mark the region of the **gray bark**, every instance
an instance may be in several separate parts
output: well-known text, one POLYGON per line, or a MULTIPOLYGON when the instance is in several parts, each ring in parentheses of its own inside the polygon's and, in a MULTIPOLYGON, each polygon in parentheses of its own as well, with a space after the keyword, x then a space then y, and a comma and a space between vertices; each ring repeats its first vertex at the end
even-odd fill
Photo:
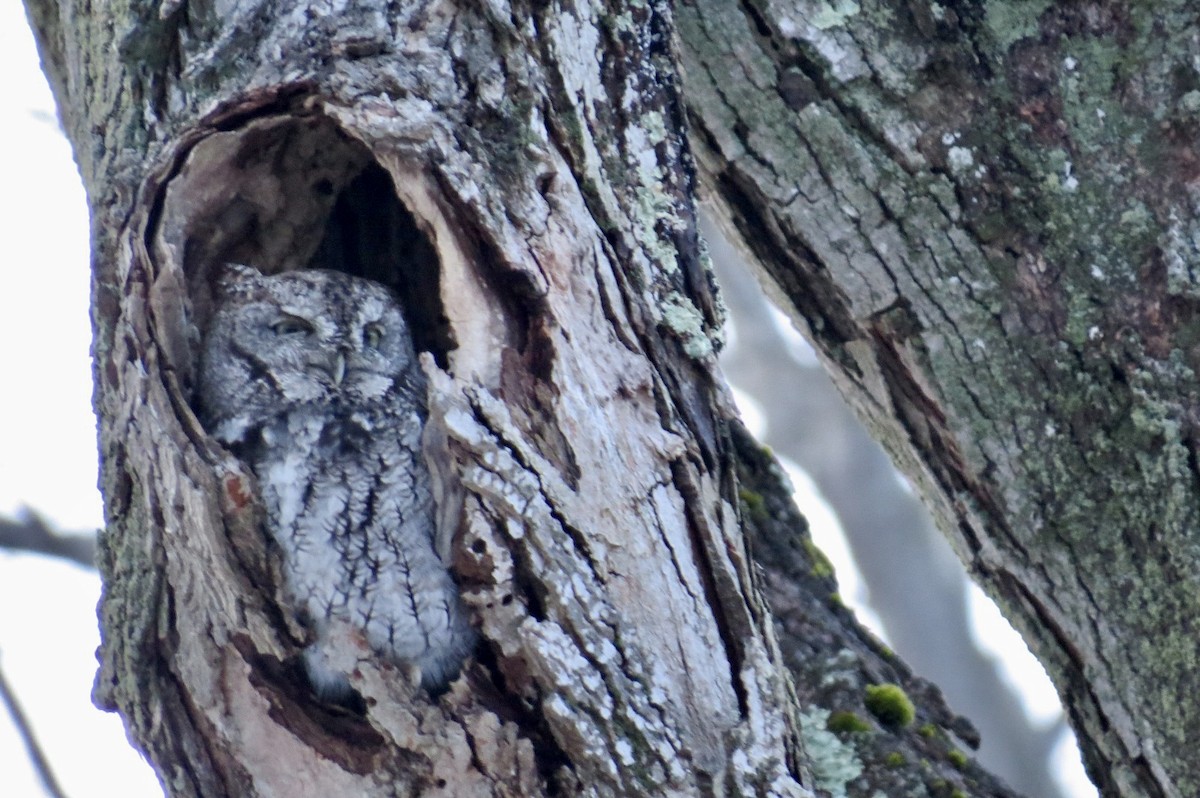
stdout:
POLYGON ((678 5, 689 104, 703 183, 868 426, 921 491, 961 558, 1024 634, 1061 691, 1093 778, 1105 796, 1192 796, 1200 793, 1194 743, 1200 737, 1196 621, 1200 614, 1197 437, 1200 356, 1195 327, 1200 206, 1195 187, 1197 13, 1193 4, 1062 4, 989 2, 967 6, 912 3, 733 3, 699 0, 678 5))

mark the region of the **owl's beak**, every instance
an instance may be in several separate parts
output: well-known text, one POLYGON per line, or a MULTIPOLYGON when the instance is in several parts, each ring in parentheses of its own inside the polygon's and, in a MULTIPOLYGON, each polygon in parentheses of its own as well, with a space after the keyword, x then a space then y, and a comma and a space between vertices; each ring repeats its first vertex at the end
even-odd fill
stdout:
POLYGON ((336 386, 340 385, 345 377, 346 369, 346 356, 344 352, 339 350, 336 354, 331 365, 331 375, 336 386))

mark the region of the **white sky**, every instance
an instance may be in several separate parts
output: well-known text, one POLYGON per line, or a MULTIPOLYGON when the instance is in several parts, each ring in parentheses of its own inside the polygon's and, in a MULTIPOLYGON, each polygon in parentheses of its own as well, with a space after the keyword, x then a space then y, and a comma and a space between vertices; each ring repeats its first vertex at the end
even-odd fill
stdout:
MULTIPOLYGON (((88 224, 85 199, 68 145, 56 126, 54 104, 37 63, 36 52, 19 2, 0 2, 0 74, 5 75, 6 100, 0 107, 0 172, 6 179, 0 194, 0 240, 4 248, 5 289, 0 295, 0 511, 11 516, 22 506, 31 506, 61 529, 90 530, 101 525, 101 502, 96 486, 95 424, 91 409, 88 224)), ((92 571, 42 557, 0 554, 0 664, 32 721, 63 788, 71 798, 161 796, 161 791, 150 769, 127 744, 119 718, 93 709, 89 697, 96 666, 98 578, 92 571)), ((1042 670, 988 600, 979 592, 971 607, 980 621, 982 645, 1003 661, 1010 680, 1022 687, 1026 709, 1036 718, 1053 718, 1058 702, 1042 670)), ((858 596, 857 575, 833 518, 801 473, 793 472, 799 499, 820 544, 836 565, 843 596, 852 601, 858 596)), ((6 714, 0 712, 0 792, 7 798, 35 798, 44 794, 6 714)), ((1083 778, 1077 754, 1067 747, 1063 756, 1062 775, 1072 783, 1072 798, 1089 798, 1096 793, 1083 778)))
MULTIPOLYGON (((6 177, 0 195, 0 240, 3 244, 4 288, 0 296, 0 510, 10 515, 21 505, 31 505, 63 529, 92 530, 101 524, 101 502, 96 486, 95 423, 91 412, 88 233, 86 203, 68 144, 57 128, 53 103, 38 66, 35 49, 19 2, 0 2, 0 74, 5 75, 5 102, 0 108, 0 173, 6 177)), ((162 796, 153 772, 127 744, 119 717, 93 709, 89 696, 96 667, 98 578, 94 572, 44 557, 0 554, 0 665, 34 726, 64 790, 71 796, 162 796)), ((10 798, 44 795, 6 714, 0 710, 0 794, 10 798)))

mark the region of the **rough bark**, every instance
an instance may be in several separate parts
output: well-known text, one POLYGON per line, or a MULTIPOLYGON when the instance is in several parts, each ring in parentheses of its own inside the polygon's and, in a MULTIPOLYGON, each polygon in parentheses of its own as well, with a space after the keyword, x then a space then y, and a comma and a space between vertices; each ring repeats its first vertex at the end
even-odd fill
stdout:
POLYGON ((1200 736, 1196 619, 1200 614, 1197 437, 1200 352, 1196 335, 1200 198, 1197 193, 1197 11, 1188 3, 839 3, 686 1, 677 5, 689 106, 702 182, 873 432, 917 485, 970 571, 1005 608, 1059 686, 1093 778, 1105 796, 1192 796, 1200 793, 1194 743, 1200 736))
POLYGON ((692 174, 676 83, 670 8, 654 4, 616 10, 579 5, 537 9, 467 4, 128 3, 103 7, 35 2, 29 9, 84 179, 93 215, 95 362, 107 527, 101 537, 103 647, 95 700, 120 711, 171 795, 804 795, 813 778, 801 753, 796 704, 742 535, 735 463, 723 391, 711 375, 718 319, 696 229, 692 174), (308 695, 295 663, 304 632, 278 605, 276 553, 264 543, 254 481, 247 468, 207 437, 189 406, 197 338, 211 309, 214 266, 240 260, 269 272, 312 265, 343 268, 394 285, 406 305, 430 380, 427 458, 438 476, 440 521, 459 532, 454 566, 483 638, 473 664, 447 694, 431 699, 385 662, 363 661, 353 681, 368 707, 363 716, 329 711, 308 695))

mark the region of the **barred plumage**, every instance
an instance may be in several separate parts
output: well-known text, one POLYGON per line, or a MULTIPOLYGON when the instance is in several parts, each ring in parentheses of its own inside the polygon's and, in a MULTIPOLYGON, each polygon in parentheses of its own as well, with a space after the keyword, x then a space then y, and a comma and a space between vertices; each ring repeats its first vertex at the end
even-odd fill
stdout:
POLYGON ((374 650, 399 662, 417 665, 426 688, 438 687, 456 674, 475 640, 445 561, 446 541, 437 541, 429 473, 420 453, 425 412, 423 380, 400 307, 383 286, 333 271, 299 271, 268 277, 246 267, 230 267, 223 285, 224 297, 205 334, 198 401, 205 428, 249 462, 259 479, 271 534, 283 552, 285 592, 315 635, 304 657, 310 679, 321 697, 342 701, 350 690, 345 674, 328 662, 331 649, 346 632, 360 632, 374 650))

